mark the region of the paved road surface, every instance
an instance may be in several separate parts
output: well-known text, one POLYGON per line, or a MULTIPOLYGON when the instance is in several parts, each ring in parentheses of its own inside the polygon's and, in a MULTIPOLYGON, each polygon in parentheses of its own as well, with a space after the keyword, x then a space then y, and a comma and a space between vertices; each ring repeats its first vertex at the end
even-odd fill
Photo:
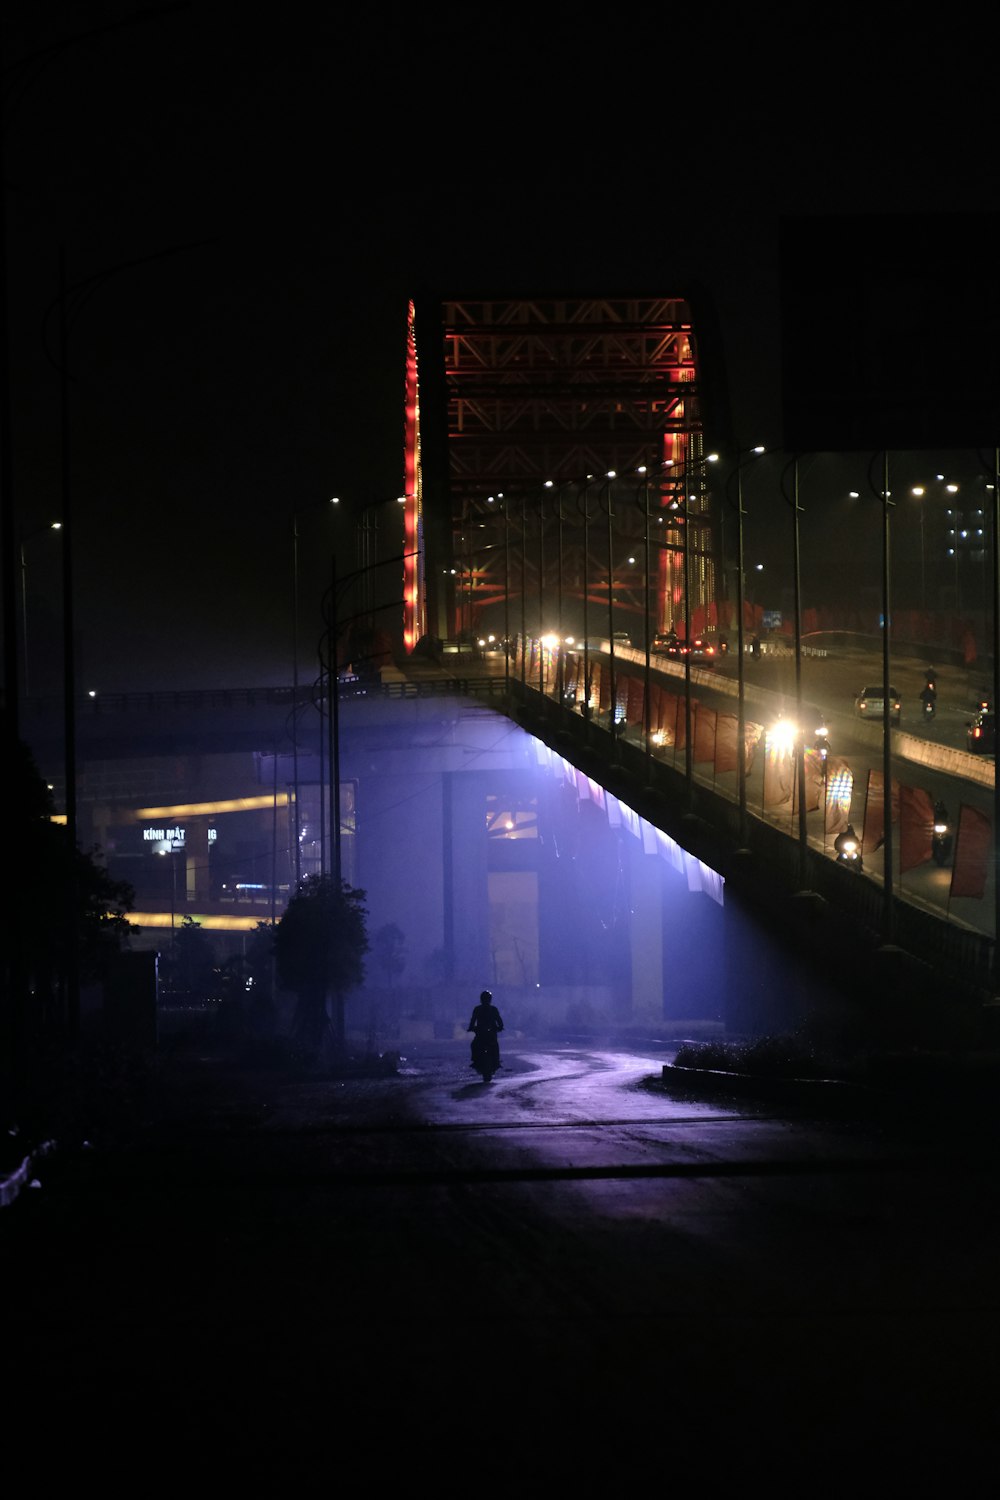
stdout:
POLYGON ((403 1058, 398 1078, 306 1080, 237 1072, 212 1055, 170 1064, 158 1119, 123 1148, 55 1159, 37 1188, 0 1213, 6 1296, 2 1345, 10 1378, 5 1445, 30 1461, 32 1490, 72 1480, 117 1495, 182 1483, 185 1489, 297 1493, 334 1487, 499 1491, 696 1484, 709 1494, 735 1481, 812 1496, 842 1470, 862 1486, 884 1471, 930 1473, 943 1461, 959 1494, 998 1453, 998 1183, 993 1149, 930 1121, 898 1130, 848 1118, 822 1121, 757 1105, 672 1100, 661 1086, 663 1051, 519 1043, 505 1047, 505 1068, 487 1088, 468 1070, 465 1044, 425 1045, 403 1058))

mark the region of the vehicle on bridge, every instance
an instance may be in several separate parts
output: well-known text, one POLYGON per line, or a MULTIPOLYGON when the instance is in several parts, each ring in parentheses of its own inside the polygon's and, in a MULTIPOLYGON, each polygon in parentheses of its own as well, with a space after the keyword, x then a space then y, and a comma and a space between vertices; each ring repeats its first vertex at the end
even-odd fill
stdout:
POLYGON ((688 641, 679 639, 672 633, 654 637, 652 649, 656 652, 677 660, 688 658, 702 666, 710 667, 715 665, 716 655, 716 647, 701 636, 697 636, 688 641))
MULTIPOLYGON (((855 708, 859 717, 866 720, 882 720, 884 708, 883 688, 881 684, 865 686, 855 700, 855 708)), ((896 725, 900 723, 901 709, 901 699, 895 688, 890 686, 889 691, 890 698, 889 711, 891 721, 896 725)))
POLYGON ((978 710, 973 719, 967 726, 967 748, 970 753, 995 755, 995 715, 992 710, 983 708, 978 710))

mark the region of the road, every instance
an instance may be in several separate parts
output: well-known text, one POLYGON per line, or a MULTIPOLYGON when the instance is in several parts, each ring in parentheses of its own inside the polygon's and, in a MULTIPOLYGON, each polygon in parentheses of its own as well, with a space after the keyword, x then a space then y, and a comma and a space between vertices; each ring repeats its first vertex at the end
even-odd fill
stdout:
MULTIPOLYGON (((893 781, 925 789, 933 801, 943 801, 954 826, 964 803, 994 822, 993 757, 937 756, 948 768, 934 764, 936 747, 965 752, 966 726, 984 690, 981 669, 950 666, 938 669, 938 711, 934 721, 926 722, 918 695, 925 679, 926 660, 896 655, 892 663, 893 684, 901 694, 902 714, 894 739, 893 781)), ((874 647, 860 643, 827 649, 809 648, 801 657, 803 704, 818 709, 830 732, 831 755, 847 763, 854 780, 849 816, 860 836, 863 829, 869 771, 883 771, 880 725, 860 722, 853 703, 865 684, 882 682, 881 655, 874 647)), ((932 861, 900 875, 898 837, 895 842, 894 888, 910 902, 992 937, 995 914, 993 862, 988 867, 983 898, 951 897, 951 862, 941 869, 932 861)), ((795 717, 796 689, 794 654, 785 646, 745 660, 746 721, 770 725, 779 714, 795 717)), ((731 652, 713 669, 692 669, 692 698, 724 713, 735 713, 737 663, 731 652)), ((764 755, 758 750, 746 782, 747 805, 753 814, 776 824, 785 823, 791 836, 798 837, 798 816, 789 808, 780 814, 764 805, 763 773, 764 755)), ((692 767, 693 779, 737 800, 736 772, 717 775, 710 764, 692 767)), ((833 835, 827 835, 820 807, 807 814, 807 835, 812 846, 834 856, 833 835)), ((865 876, 881 883, 884 873, 882 848, 864 850, 865 876)), ((660 661, 664 680, 683 690, 684 666, 660 661)), ((684 771, 685 751, 666 748, 657 753, 684 771)), ((645 665, 642 652, 632 652, 630 665, 645 665)))
POLYGON ((424 1044, 401 1060, 399 1077, 305 1079, 236 1069, 212 1053, 169 1060, 156 1117, 121 1148, 97 1150, 42 1171, 42 1185, 0 1216, 7 1290, 2 1342, 15 1383, 6 1425, 43 1485, 86 1471, 111 1495, 151 1482, 301 1491, 336 1482, 524 1492, 554 1483, 630 1489, 639 1482, 756 1483, 780 1469, 782 1482, 815 1493, 835 1474, 930 1473, 941 1459, 959 1492, 996 1456, 997 1339, 1000 1298, 994 1258, 1000 1203, 994 1144, 935 1117, 899 1130, 856 1119, 825 1120, 756 1105, 672 1099, 662 1085, 669 1049, 517 1043, 504 1046, 504 1070, 486 1087, 469 1070, 465 1043, 424 1044))

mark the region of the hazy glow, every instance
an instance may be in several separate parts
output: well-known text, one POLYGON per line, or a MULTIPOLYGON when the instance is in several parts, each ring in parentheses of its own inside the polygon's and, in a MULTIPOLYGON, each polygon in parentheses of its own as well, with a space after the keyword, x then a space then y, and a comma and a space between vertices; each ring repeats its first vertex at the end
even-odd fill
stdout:
POLYGON ((768 737, 769 748, 775 753, 779 754, 784 753, 788 754, 793 751, 798 738, 798 728, 793 722, 786 720, 780 720, 772 728, 768 737))
POLYGON ((191 803, 139 808, 132 812, 132 818, 139 822, 149 818, 164 818, 189 817, 222 813, 251 811, 288 806, 288 793, 277 794, 200 803, 191 803))
MULTIPOLYGON (((214 915, 191 912, 186 906, 183 913, 185 917, 190 915, 198 925, 208 930, 241 932, 253 932, 261 919, 258 911, 257 915, 242 917, 223 915, 214 915)), ((179 925, 176 914, 168 912, 128 912, 128 921, 144 928, 158 929, 163 928, 169 929, 179 925)))

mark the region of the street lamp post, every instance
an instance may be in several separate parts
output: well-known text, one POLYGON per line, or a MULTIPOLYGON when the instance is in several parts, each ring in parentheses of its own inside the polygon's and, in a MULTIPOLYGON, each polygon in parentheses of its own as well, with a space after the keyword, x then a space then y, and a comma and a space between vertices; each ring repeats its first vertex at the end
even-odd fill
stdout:
POLYGON ((590 721, 591 711, 591 679, 589 653, 589 610, 588 603, 589 581, 589 543, 590 513, 588 502, 588 489, 595 476, 588 474, 584 480, 577 501, 583 520, 584 539, 582 573, 583 635, 583 716, 586 721, 590 721))
POLYGON ((615 470, 608 470, 606 476, 607 483, 605 489, 606 498, 608 591, 608 624, 610 717, 609 724, 612 740, 612 761, 617 760, 617 692, 614 629, 614 584, 613 529, 614 512, 613 499, 613 481, 617 476, 615 470))
POLYGON ((504 683, 505 700, 509 707, 510 697, 510 523, 509 504, 501 491, 497 497, 501 505, 504 524, 504 683))
POLYGON ((921 611, 922 615, 926 613, 926 571, 924 499, 926 491, 924 486, 911 486, 911 493, 918 501, 920 545, 920 591, 921 611))
POLYGON ((684 452, 684 485, 680 511, 682 527, 682 573, 685 652, 684 660, 685 682, 685 774, 688 797, 691 797, 693 786, 693 720, 691 696, 691 621, 690 598, 690 520, 693 508, 690 504, 692 498, 693 478, 690 432, 684 452))
POLYGON ((61 531, 62 521, 54 521, 48 525, 22 536, 19 544, 22 624, 23 678, 23 690, 25 698, 30 695, 30 676, 29 669, 27 563, 26 549, 27 543, 35 537, 50 531, 61 531))
MULTIPOLYGON (((325 635, 326 657, 324 664, 322 649, 320 655, 329 700, 328 749, 330 767, 328 808, 330 864, 335 890, 340 891, 342 879, 342 859, 340 785, 339 659, 338 650, 341 625, 350 622, 341 620, 340 605, 348 590, 357 581, 365 582, 369 573, 375 568, 405 562, 417 554, 414 548, 338 577, 336 554, 331 555, 330 585, 326 597, 329 606, 324 611, 327 627, 325 635)), ((389 608, 401 601, 391 601, 383 607, 389 608)))
POLYGON ((727 483, 735 480, 736 489, 735 504, 737 523, 736 531, 737 543, 737 678, 738 682, 737 705, 737 778, 741 843, 745 843, 747 806, 746 763, 745 650, 744 597, 745 588, 744 535, 743 472, 746 465, 744 459, 751 462, 766 451, 761 444, 752 448, 737 450, 736 466, 727 483))
MULTIPOLYGON (((1000 702, 1000 447, 996 447, 992 456, 993 475, 990 520, 992 563, 992 623, 993 707, 995 716, 1000 702)), ((994 849, 993 853, 994 871, 994 912, 993 981, 994 993, 1000 992, 1000 778, 994 776, 994 849)))
MULTIPOLYGON (((295 511, 292 520, 293 575, 293 700, 291 724, 292 730, 293 763, 294 841, 294 864, 296 884, 301 883, 301 836, 299 800, 300 788, 298 746, 299 690, 298 661, 299 579, 298 561, 299 553, 299 516, 305 511, 295 511)), ((339 506, 339 496, 331 496, 329 500, 317 501, 306 510, 328 505, 335 507, 339 506)))
POLYGON ((792 511, 793 521, 793 592, 796 711, 795 765, 798 807, 799 878, 800 887, 805 884, 807 837, 804 737, 803 732, 801 612, 800 526, 799 521, 802 507, 799 502, 799 463, 797 455, 791 462, 793 477, 792 495, 787 494, 782 485, 782 492, 792 511))
POLYGON ((528 502, 522 494, 520 498, 520 685, 525 686, 528 669, 528 502))
MULTIPOLYGON (((926 612, 926 559, 925 536, 925 511, 929 485, 913 485, 910 492, 919 503, 921 602, 921 611, 926 612)), ((946 482, 944 474, 937 473, 934 480, 935 485, 943 486, 946 494, 952 496, 958 493, 959 487, 957 483, 946 482)), ((958 523, 954 529, 954 546, 956 589, 956 615, 958 610, 958 523)))
POLYGON ((890 511, 892 502, 889 481, 889 454, 885 450, 882 455, 881 488, 877 487, 872 480, 873 458, 869 466, 869 485, 882 507, 881 581, 882 637, 883 747, 883 941, 891 942, 894 928, 893 883, 892 766, 890 671, 890 639, 891 617, 890 582, 890 511))
POLYGON ((538 505, 538 633, 539 683, 540 695, 544 697, 545 691, 545 648, 543 641, 547 634, 544 617, 545 580, 544 539, 545 520, 544 511, 544 496, 541 496, 538 505))
POLYGON ((641 507, 643 516, 644 594, 644 691, 643 724, 647 782, 652 778, 652 725, 651 631, 650 626, 651 608, 650 567, 651 555, 649 475, 647 465, 640 465, 638 471, 641 476, 641 507))
POLYGON ((554 490, 554 509, 557 531, 557 622, 556 669, 554 686, 557 699, 561 705, 564 698, 564 674, 565 666, 564 643, 564 585, 563 562, 563 536, 564 518, 562 510, 562 485, 548 479, 545 483, 545 489, 554 490))

